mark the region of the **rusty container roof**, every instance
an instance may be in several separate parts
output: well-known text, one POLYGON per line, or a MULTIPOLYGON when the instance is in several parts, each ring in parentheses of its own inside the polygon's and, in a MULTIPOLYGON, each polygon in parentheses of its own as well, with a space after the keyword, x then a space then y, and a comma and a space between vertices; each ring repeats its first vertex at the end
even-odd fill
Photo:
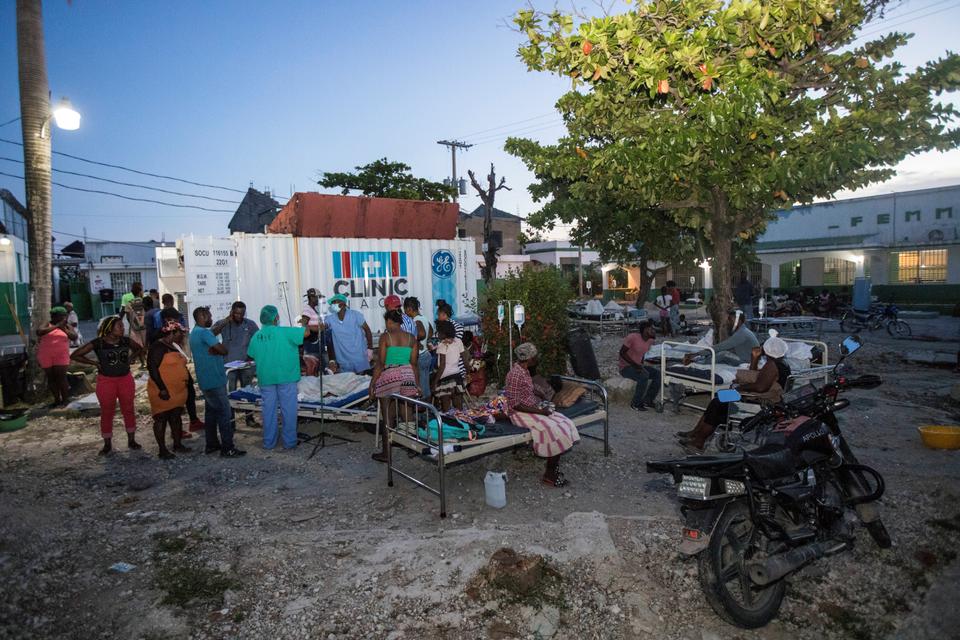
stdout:
POLYGON ((455 203, 320 194, 315 192, 298 192, 293 195, 268 228, 268 233, 285 233, 300 237, 392 238, 401 239, 451 239, 455 238, 459 206, 455 203))

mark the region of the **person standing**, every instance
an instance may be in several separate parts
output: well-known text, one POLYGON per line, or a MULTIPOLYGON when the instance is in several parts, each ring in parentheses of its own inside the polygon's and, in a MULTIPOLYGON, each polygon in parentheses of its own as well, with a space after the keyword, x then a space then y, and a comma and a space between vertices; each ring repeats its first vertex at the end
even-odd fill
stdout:
POLYGON ((188 452, 189 448, 182 444, 183 435, 182 420, 183 407, 187 399, 187 385, 190 378, 187 366, 187 358, 178 345, 178 341, 182 338, 185 328, 175 320, 169 320, 161 330, 160 336, 149 348, 147 359, 149 378, 147 390, 152 415, 154 420, 153 429, 158 446, 158 456, 162 459, 171 459, 175 457, 173 453, 167 449, 165 442, 166 426, 170 427, 174 452, 188 452))
MULTIPOLYGON (((259 330, 257 323, 246 317, 246 305, 241 301, 237 301, 232 304, 230 315, 214 324, 211 330, 214 336, 219 336, 223 345, 226 349, 225 362, 252 361, 248 355, 248 350, 251 339, 259 330)), ((238 388, 248 386, 253 383, 255 370, 251 365, 245 368, 232 370, 227 373, 227 390, 232 391, 238 388)))
POLYGON ((206 454, 220 452, 221 457, 240 457, 246 453, 235 447, 232 412, 226 387, 227 379, 224 367, 224 357, 228 352, 227 347, 220 343, 210 328, 213 323, 209 307, 198 307, 193 310, 194 326, 190 333, 189 343, 195 366, 198 383, 204 398, 206 454))
POLYGON ((661 332, 664 336, 668 336, 672 335, 672 330, 670 320, 670 307, 672 304, 672 296, 669 294, 667 286, 663 286, 660 290, 660 295, 656 297, 655 304, 659 311, 660 325, 661 332))
POLYGON ((437 320, 437 331, 440 341, 437 347, 438 361, 437 369, 434 375, 432 395, 438 408, 445 412, 452 406, 458 409, 463 409, 464 376, 466 351, 460 338, 456 337, 454 325, 450 320, 437 320))
POLYGON ((365 373, 370 371, 373 349, 372 333, 363 316, 359 311, 347 309, 347 297, 341 293, 330 298, 330 312, 322 323, 331 330, 333 354, 329 357, 338 363, 341 372, 365 373))
POLYGON ((71 301, 65 301, 63 305, 67 313, 67 324, 73 329, 76 334, 76 338, 70 341, 70 347, 73 348, 79 347, 83 342, 82 336, 79 330, 79 321, 78 316, 71 301))
POLYGON ((100 407, 100 430, 104 444, 98 455, 106 455, 112 452, 113 421, 118 401, 127 437, 128 449, 137 450, 143 448, 135 440, 136 423, 135 402, 135 384, 130 369, 131 361, 136 358, 141 347, 124 335, 124 326, 119 316, 107 316, 99 325, 97 338, 75 350, 71 356, 72 360, 97 368, 96 394, 100 407), (96 357, 95 361, 86 356, 92 351, 96 357))
POLYGON ((667 282, 668 291, 671 297, 671 304, 669 310, 671 325, 671 330, 675 336, 679 325, 679 323, 681 294, 679 289, 676 285, 675 281, 671 280, 667 282))
POLYGON ((255 361, 263 405, 263 441, 265 449, 270 450, 276 446, 279 435, 277 417, 278 404, 283 419, 282 432, 283 449, 291 449, 297 446, 297 384, 300 379, 300 364, 299 349, 310 330, 304 327, 279 327, 279 312, 275 306, 267 305, 261 310, 260 317, 261 329, 252 337, 247 353, 255 361))
POLYGON ((412 319, 415 330, 414 336, 418 341, 418 358, 419 384, 423 399, 428 400, 430 396, 430 375, 432 368, 432 354, 428 346, 428 342, 433 336, 433 328, 420 311, 420 302, 416 297, 410 296, 404 300, 404 314, 412 319))
POLYGON ((130 291, 123 294, 121 298, 121 309, 125 309, 132 303, 135 298, 143 298, 143 287, 141 282, 133 282, 130 291))
MULTIPOLYGON (((386 312, 384 316, 386 331, 381 335, 370 388, 370 396, 379 399, 381 414, 386 425, 393 425, 396 417, 393 413, 396 403, 389 401, 389 395, 396 394, 416 398, 420 393, 417 381, 417 340, 402 328, 402 318, 399 309, 393 309, 386 312)), ((372 455, 373 459, 379 462, 387 462, 387 432, 384 428, 381 432, 381 451, 372 455)), ((408 419, 408 407, 403 404, 404 420, 408 419)))
POLYGON ((734 294, 734 298, 737 304, 743 312, 745 320, 748 322, 753 318, 753 288, 745 272, 741 272, 740 280, 735 289, 734 294))
POLYGON ((650 347, 654 344, 656 333, 652 322, 645 322, 640 326, 639 330, 630 332, 624 340, 619 353, 619 367, 621 376, 636 382, 631 408, 637 411, 644 411, 649 407, 653 407, 654 400, 659 390, 661 374, 659 368, 644 364, 644 359, 650 347))
POLYGON ((159 334, 159 326, 161 326, 160 315, 162 311, 161 302, 158 300, 151 303, 151 307, 147 308, 145 303, 145 312, 144 319, 146 346, 147 348, 155 341, 159 334))
POLYGON ((323 311, 320 307, 320 301, 318 291, 314 288, 309 288, 305 295, 307 301, 301 312, 301 324, 309 329, 309 333, 304 340, 304 353, 317 356, 323 361, 321 334, 323 330, 322 323, 322 319, 323 311))
POLYGON ((391 311, 395 310, 400 312, 401 316, 401 329, 416 337, 417 331, 413 319, 406 314, 403 309, 403 303, 398 295, 388 295, 384 300, 384 306, 386 311, 391 311))
POLYGON ((67 377, 67 372, 70 362, 70 342, 76 339, 76 334, 67 321, 67 311, 62 305, 50 309, 50 320, 48 324, 38 329, 36 333, 38 339, 37 350, 37 363, 45 371, 48 388, 53 397, 53 407, 61 407, 66 405, 69 397, 69 383, 67 377))
MULTIPOLYGON (((187 439, 192 437, 191 432, 197 432, 205 429, 205 423, 198 418, 196 403, 196 393, 193 379, 188 370, 188 375, 186 409, 189 417, 189 432, 183 434, 182 438, 187 439)), ((174 297, 170 294, 163 294, 162 299, 163 308, 157 318, 159 323, 158 330, 158 338, 161 333, 161 328, 171 321, 178 323, 186 331, 186 323, 184 315, 174 305, 174 297)))

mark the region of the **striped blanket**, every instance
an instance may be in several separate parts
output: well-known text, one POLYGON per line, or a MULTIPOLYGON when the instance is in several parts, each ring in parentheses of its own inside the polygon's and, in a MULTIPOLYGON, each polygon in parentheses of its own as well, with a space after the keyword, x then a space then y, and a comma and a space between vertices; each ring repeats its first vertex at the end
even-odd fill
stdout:
POLYGON ((514 425, 528 429, 532 432, 532 443, 535 454, 541 457, 552 457, 560 454, 572 448, 574 444, 580 440, 578 431, 571 419, 556 411, 549 416, 515 411, 510 414, 510 420, 514 425))

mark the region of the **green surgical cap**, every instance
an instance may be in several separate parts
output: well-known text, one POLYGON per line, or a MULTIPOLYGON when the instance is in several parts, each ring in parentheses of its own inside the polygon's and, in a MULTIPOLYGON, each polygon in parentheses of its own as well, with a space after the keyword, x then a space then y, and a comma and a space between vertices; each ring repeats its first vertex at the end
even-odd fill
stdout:
POLYGON ((272 324, 279 316, 278 309, 272 305, 265 305, 260 312, 260 322, 263 324, 272 324))
POLYGON ((55 306, 50 309, 50 315, 67 315, 67 310, 62 306, 55 306))

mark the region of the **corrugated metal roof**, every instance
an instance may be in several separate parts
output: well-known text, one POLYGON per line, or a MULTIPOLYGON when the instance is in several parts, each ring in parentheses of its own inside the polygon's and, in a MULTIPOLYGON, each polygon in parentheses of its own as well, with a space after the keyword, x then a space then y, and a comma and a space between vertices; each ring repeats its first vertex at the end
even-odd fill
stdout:
POLYGON ((406 239, 451 239, 455 237, 459 206, 455 203, 450 203, 320 194, 315 192, 298 192, 293 195, 268 228, 269 233, 287 233, 300 237, 381 238, 406 239))

